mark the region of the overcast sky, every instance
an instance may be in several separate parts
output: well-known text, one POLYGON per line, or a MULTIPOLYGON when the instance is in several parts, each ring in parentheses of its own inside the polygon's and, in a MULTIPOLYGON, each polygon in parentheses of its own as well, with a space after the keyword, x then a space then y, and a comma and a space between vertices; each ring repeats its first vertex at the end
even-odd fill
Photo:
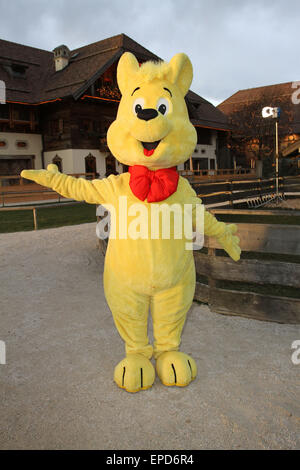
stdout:
POLYGON ((117 34, 124 33, 160 57, 168 61, 176 52, 184 52, 188 54, 194 66, 194 79, 191 89, 216 105, 240 89, 277 83, 300 80, 299 38, 300 8, 300 0, 124 0, 0 0, 0 38, 52 51, 51 50, 62 43, 73 49, 117 34))

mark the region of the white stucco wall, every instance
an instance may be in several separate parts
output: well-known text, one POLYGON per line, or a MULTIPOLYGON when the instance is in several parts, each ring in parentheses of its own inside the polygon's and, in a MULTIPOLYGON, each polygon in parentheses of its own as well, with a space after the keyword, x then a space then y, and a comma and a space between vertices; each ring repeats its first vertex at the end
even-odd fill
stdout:
POLYGON ((41 157, 42 149, 42 138, 40 134, 19 133, 9 132, 0 132, 0 140, 4 140, 6 143, 6 147, 0 147, 0 155, 8 155, 12 156, 25 155, 35 155, 34 164, 36 169, 42 168, 42 161, 41 157), (28 146, 20 148, 16 145, 17 141, 25 141, 28 146))
POLYGON ((90 154, 96 158, 96 171, 99 173, 100 177, 104 177, 106 170, 105 160, 106 154, 101 152, 97 149, 73 149, 74 173, 85 173, 85 157, 90 154))
POLYGON ((62 159, 62 168, 64 173, 74 173, 73 166, 73 160, 72 149, 66 149, 64 150, 59 150, 47 152, 44 153, 44 155, 45 167, 46 169, 48 164, 52 163, 53 158, 57 155, 62 159))
MULTIPOLYGON (((85 157, 91 154, 96 158, 96 169, 99 174, 101 178, 105 177, 106 169, 105 159, 107 154, 100 151, 96 149, 67 149, 63 150, 58 150, 47 152, 45 152, 44 156, 45 162, 45 166, 51 163, 53 159, 57 154, 62 160, 62 167, 64 173, 85 173, 85 157)), ((122 165, 117 163, 116 168, 119 173, 123 172, 122 171, 122 165)))
MULTIPOLYGON (((62 158, 63 170, 64 173, 85 173, 85 157, 90 153, 96 157, 96 161, 97 171, 101 177, 105 177, 106 169, 105 159, 107 154, 96 149, 65 149, 63 150, 57 150, 44 153, 45 167, 50 163, 52 163, 52 159, 57 155, 62 158)), ((42 149, 42 138, 40 134, 19 133, 7 132, 0 132, 0 139, 6 142, 6 147, 0 147, 0 155, 35 155, 34 165, 36 169, 42 168, 42 161, 41 157, 42 149), (18 148, 15 143, 19 140, 24 141, 28 144, 26 148, 18 148)), ((217 160, 215 155, 217 134, 217 131, 212 131, 212 145, 206 145, 200 144, 195 147, 199 152, 193 154, 193 158, 205 158, 217 160), (200 153, 203 148, 206 153, 200 153)), ((123 169, 122 165, 116 161, 116 168, 117 172, 122 173, 123 169)), ((181 164, 177 169, 183 169, 185 165, 181 164)))

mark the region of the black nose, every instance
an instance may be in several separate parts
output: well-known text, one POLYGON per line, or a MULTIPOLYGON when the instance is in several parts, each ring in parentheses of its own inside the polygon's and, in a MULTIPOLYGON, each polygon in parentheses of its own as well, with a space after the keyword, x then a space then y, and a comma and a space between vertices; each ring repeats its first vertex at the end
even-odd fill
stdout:
POLYGON ((140 119, 147 121, 152 119, 158 116, 158 113, 156 109, 153 109, 149 108, 147 109, 142 109, 138 111, 137 116, 140 119))

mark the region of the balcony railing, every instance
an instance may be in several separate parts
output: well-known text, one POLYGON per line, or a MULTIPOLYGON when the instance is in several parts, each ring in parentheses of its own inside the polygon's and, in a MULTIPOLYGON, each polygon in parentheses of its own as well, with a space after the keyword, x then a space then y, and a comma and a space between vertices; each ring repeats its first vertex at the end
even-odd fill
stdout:
POLYGON ((201 179, 211 179, 215 180, 220 179, 224 179, 229 176, 231 179, 238 178, 252 178, 256 176, 256 170, 251 168, 241 168, 239 169, 213 169, 191 170, 179 170, 180 175, 188 178, 201 179))

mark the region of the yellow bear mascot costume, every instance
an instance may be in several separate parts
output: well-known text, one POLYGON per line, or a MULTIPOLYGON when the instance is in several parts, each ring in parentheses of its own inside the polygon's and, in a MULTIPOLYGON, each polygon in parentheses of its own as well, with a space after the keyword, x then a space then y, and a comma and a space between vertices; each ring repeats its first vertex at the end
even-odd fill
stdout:
MULTIPOLYGON (((21 176, 53 189, 65 197, 114 209, 115 215, 106 255, 104 274, 104 287, 106 299, 112 312, 115 324, 126 345, 126 356, 115 368, 114 379, 118 386, 130 392, 149 389, 155 380, 155 370, 150 360, 154 355, 157 374, 164 385, 187 386, 197 375, 197 366, 192 357, 178 350, 187 313, 192 303, 195 289, 195 269, 192 250, 186 250, 186 236, 176 237, 162 237, 162 227, 154 235, 150 231, 139 236, 119 233, 120 223, 130 225, 139 210, 146 217, 150 217, 152 206, 188 206, 193 208, 191 217, 195 218, 196 208, 201 202, 187 180, 177 174, 176 166, 186 161, 193 152, 197 139, 195 128, 190 122, 184 98, 191 84, 193 72, 189 58, 184 53, 176 54, 169 63, 146 62, 140 66, 133 54, 125 52, 120 59, 117 71, 118 84, 122 95, 116 119, 109 128, 107 138, 109 148, 118 161, 129 166, 129 172, 91 181, 59 173, 55 165, 49 165, 47 170, 23 170, 21 176), (149 309, 152 314, 154 345, 149 344, 147 329, 149 309)), ((239 238, 235 236, 236 226, 219 222, 208 212, 204 210, 204 234, 217 237, 220 244, 235 261, 240 257, 239 238)))

